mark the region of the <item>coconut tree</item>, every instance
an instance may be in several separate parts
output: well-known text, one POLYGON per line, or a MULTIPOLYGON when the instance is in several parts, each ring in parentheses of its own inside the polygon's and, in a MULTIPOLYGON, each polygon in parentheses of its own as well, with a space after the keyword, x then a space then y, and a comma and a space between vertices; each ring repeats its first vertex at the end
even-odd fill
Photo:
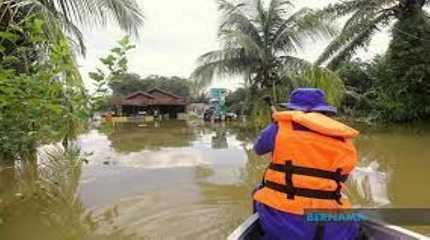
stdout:
POLYGON ((304 8, 294 11, 294 7, 290 1, 272 0, 268 1, 258 0, 234 2, 227 0, 218 0, 218 7, 221 14, 221 21, 218 31, 218 35, 222 48, 207 53, 199 57, 198 66, 194 71, 191 76, 201 88, 208 85, 216 75, 239 75, 244 76, 247 84, 252 89, 271 88, 275 89, 275 84, 279 83, 284 73, 310 64, 294 55, 310 40, 318 40, 330 36, 335 32, 329 23, 318 16, 309 8, 304 8))
MULTIPOLYGON (((330 19, 336 19, 346 17, 348 18, 341 32, 329 45, 316 62, 318 64, 326 63, 329 69, 334 69, 343 61, 347 60, 353 56, 357 50, 368 45, 370 41, 375 34, 383 29, 388 27, 397 20, 404 20, 418 14, 426 15, 423 9, 430 1, 426 0, 347 0, 338 2, 329 5, 320 11, 321 16, 330 19)), ((401 32, 403 31, 395 26, 392 29, 393 33, 400 33, 406 38, 421 38, 414 32, 401 32)))
POLYGON ((329 68, 334 70, 343 62, 349 60, 357 50, 364 46, 367 46, 374 35, 384 28, 390 28, 392 38, 382 62, 386 69, 383 74, 376 79, 374 89, 376 93, 373 100, 376 116, 384 120, 399 121, 407 121, 423 117, 430 114, 429 106, 430 102, 430 60, 428 56, 430 52, 430 22, 429 15, 425 8, 430 1, 426 0, 347 0, 330 5, 320 11, 319 15, 332 19, 346 17, 347 20, 341 32, 329 45, 317 61, 318 64, 323 63, 329 68))
POLYGON ((11 25, 19 26, 25 22, 29 16, 36 15, 41 18, 46 22, 48 37, 54 38, 58 37, 58 30, 67 35, 72 44, 80 48, 81 53, 85 53, 85 47, 81 30, 82 27, 91 28, 95 26, 102 25, 113 22, 119 25, 121 29, 132 34, 137 35, 140 27, 143 23, 143 16, 139 7, 135 0, 70 0, 66 1, 62 0, 0 0, 0 30, 4 30, 11 25))

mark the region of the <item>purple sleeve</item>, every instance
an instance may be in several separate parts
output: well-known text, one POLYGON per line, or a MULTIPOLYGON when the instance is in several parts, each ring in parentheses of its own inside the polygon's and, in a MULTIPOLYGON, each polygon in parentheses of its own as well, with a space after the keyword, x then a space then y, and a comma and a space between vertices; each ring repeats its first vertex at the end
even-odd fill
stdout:
POLYGON ((262 130, 255 143, 254 148, 255 153, 259 155, 263 155, 273 151, 277 133, 278 131, 278 125, 273 123, 269 125, 269 126, 262 130))

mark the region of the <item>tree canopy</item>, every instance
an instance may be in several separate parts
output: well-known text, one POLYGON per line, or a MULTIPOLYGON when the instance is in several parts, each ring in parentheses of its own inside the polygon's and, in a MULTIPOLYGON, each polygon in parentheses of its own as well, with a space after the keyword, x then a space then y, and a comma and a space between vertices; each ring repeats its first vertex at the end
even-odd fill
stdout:
POLYGON ((217 33, 222 45, 221 49, 215 50, 202 55, 198 60, 198 66, 192 74, 191 78, 195 80, 198 86, 207 86, 215 76, 230 75, 240 75, 245 77, 245 82, 250 86, 256 88, 269 88, 281 80, 281 75, 293 69, 310 64, 305 61, 292 55, 303 47, 305 42, 309 40, 319 40, 333 35, 335 31, 329 22, 315 14, 313 10, 305 8, 295 11, 291 2, 279 0, 270 0, 267 5, 263 0, 234 2, 226 0, 218 0, 218 7, 222 17, 217 33))
MULTIPOLYGON (((423 7, 430 2, 426 0, 379 0, 375 1, 363 0, 346 0, 337 2, 329 5, 317 13, 322 17, 334 20, 342 18, 347 18, 347 19, 340 33, 328 46, 316 62, 316 64, 326 63, 330 69, 335 69, 341 62, 349 60, 353 57, 357 50, 368 45, 373 36, 379 31, 384 28, 388 28, 392 24, 394 20, 399 20, 417 13, 421 14, 425 14, 423 7)), ((402 35, 409 35, 416 38, 421 37, 414 32, 403 32, 402 35)), ((398 31, 398 27, 393 25, 392 32, 398 31)))
POLYGON ((33 0, 29 1, 11 0, 3 0, 0 4, 0 31, 10 25, 14 25, 18 27, 22 26, 28 16, 36 15, 46 22, 45 29, 46 37, 53 41, 57 38, 59 32, 68 36, 71 44, 82 53, 85 53, 85 46, 81 29, 83 27, 92 28, 100 25, 104 26, 111 22, 117 23, 122 30, 138 36, 139 30, 143 23, 143 15, 138 5, 135 0, 70 0, 66 1, 60 0, 33 0))
MULTIPOLYGON (((424 7, 430 3, 426 0, 381 0, 375 1, 349 0, 335 3, 321 10, 318 14, 327 18, 335 19, 345 17, 347 20, 341 32, 328 46, 316 62, 318 64, 327 64, 327 68, 345 70, 344 66, 351 60, 357 50, 368 45, 374 34, 384 28, 390 27, 392 37, 388 50, 382 58, 377 58, 376 63, 370 69, 376 70, 377 74, 372 76, 372 86, 366 92, 362 87, 348 89, 353 97, 360 100, 364 94, 366 100, 370 95, 372 101, 366 101, 372 108, 372 115, 379 119, 393 121, 407 121, 421 118, 430 114, 430 70, 430 62, 428 58, 430 51, 430 25, 429 16, 424 7)), ((364 85, 356 82, 357 85, 364 85)))
POLYGON ((125 73, 118 76, 109 83, 110 86, 114 95, 125 96, 137 91, 145 91, 149 90, 153 88, 158 88, 181 96, 188 97, 190 96, 191 89, 191 85, 188 79, 176 76, 166 77, 168 76, 153 75, 143 78, 139 75, 135 73, 125 73))

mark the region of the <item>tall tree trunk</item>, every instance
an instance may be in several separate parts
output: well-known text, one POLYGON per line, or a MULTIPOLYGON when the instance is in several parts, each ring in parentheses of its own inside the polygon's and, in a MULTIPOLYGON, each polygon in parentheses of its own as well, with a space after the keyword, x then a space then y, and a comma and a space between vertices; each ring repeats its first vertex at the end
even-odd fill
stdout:
POLYGON ((272 92, 273 102, 276 103, 278 102, 276 88, 276 82, 274 79, 272 82, 272 92))

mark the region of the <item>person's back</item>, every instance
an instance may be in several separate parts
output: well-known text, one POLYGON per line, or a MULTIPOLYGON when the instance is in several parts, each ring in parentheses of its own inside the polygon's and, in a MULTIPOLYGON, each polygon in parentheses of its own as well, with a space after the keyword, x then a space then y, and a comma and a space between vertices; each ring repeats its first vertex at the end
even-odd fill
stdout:
POLYGON ((324 115, 323 113, 331 114, 335 113, 335 108, 327 105, 322 91, 317 89, 299 89, 294 91, 286 107, 294 111, 277 112, 272 115, 275 123, 263 131, 256 143, 255 149, 258 154, 272 153, 272 160, 265 174, 262 188, 255 192, 256 209, 260 215, 260 221, 265 232, 265 239, 353 239, 359 230, 355 223, 329 223, 322 227, 317 227, 313 224, 306 222, 304 216, 305 210, 318 209, 332 209, 351 208, 350 201, 341 195, 342 184, 355 166, 357 159, 356 151, 352 143, 352 138, 358 135, 357 131, 339 122, 324 115))

